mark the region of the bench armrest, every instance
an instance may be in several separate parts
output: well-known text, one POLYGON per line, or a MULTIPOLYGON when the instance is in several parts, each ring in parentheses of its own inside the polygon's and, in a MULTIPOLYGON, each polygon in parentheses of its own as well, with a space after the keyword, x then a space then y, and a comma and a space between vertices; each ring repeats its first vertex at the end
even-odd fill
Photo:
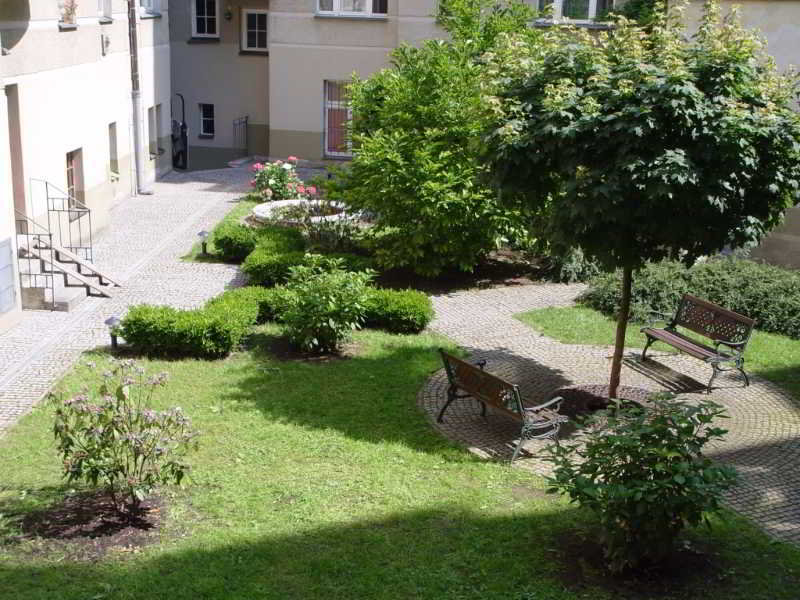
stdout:
POLYGON ((728 347, 736 353, 741 355, 748 341, 740 342, 734 342, 726 340, 718 339, 713 339, 715 349, 719 354, 719 346, 723 345, 728 347))
POLYGON ((525 411, 534 412, 547 408, 555 404, 559 404, 563 401, 563 397, 556 397, 542 404, 532 407, 528 407, 524 409, 525 411))
POLYGON ((674 315, 669 314, 656 311, 651 311, 650 315, 648 319, 647 327, 651 328, 655 328, 655 325, 659 322, 664 322, 668 327, 674 320, 674 315))

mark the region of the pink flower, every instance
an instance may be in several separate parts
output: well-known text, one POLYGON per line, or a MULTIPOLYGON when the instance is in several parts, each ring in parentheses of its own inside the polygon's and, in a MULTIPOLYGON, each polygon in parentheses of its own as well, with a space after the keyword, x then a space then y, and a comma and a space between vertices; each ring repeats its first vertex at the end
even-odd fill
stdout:
POLYGON ((250 182, 251 187, 256 187, 257 183, 255 179, 252 179, 250 182))
POLYGON ((264 165, 261 163, 256 163, 251 166, 251 170, 254 172, 258 172, 264 169, 264 165))
POLYGON ((309 194, 314 195, 316 195, 317 191, 317 188, 314 186, 309 186, 306 190, 309 194))
POLYGON ((267 188, 263 191, 263 195, 267 198, 271 198, 273 196, 273 192, 272 189, 268 188, 267 188))
POLYGON ((298 160, 299 159, 295 156, 289 156, 287 160, 290 162, 295 162, 295 164, 298 160))
POLYGON ((283 163, 283 161, 279 159, 277 160, 276 160, 275 164, 278 165, 282 165, 283 163))
POLYGON ((306 192, 306 188, 302 185, 298 185, 300 186, 297 186, 297 191, 299 194, 303 194, 306 192))

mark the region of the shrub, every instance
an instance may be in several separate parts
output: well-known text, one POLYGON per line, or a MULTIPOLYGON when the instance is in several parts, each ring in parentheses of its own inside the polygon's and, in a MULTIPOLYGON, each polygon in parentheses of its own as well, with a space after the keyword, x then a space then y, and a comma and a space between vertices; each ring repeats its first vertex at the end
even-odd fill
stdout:
POLYGON ((256 323, 261 324, 272 321, 280 321, 282 313, 286 308, 288 300, 286 287, 280 286, 268 288, 259 286, 247 286, 226 291, 221 295, 209 301, 206 307, 222 307, 227 306, 231 303, 249 303, 257 307, 257 314, 256 323))
MULTIPOLYGON (((717 258, 700 263, 688 269, 680 263, 669 261, 647 264, 638 274, 633 284, 631 320, 645 321, 652 311, 674 313, 682 293, 689 293, 755 319, 759 329, 800 339, 800 296, 797 292, 800 287, 800 272, 785 269, 752 261, 733 258, 717 258)), ((620 272, 597 276, 592 280, 582 299, 584 303, 607 314, 616 314, 620 299, 620 272)))
POLYGON ((255 249, 257 240, 257 234, 254 228, 236 222, 223 221, 213 230, 212 241, 218 253, 222 259, 228 262, 240 263, 255 249))
POLYGON ((229 354, 251 330, 259 315, 259 305, 253 302, 243 302, 231 297, 222 296, 202 309, 182 310, 167 306, 138 305, 131 308, 120 324, 119 332, 129 344, 144 354, 158 356, 191 356, 201 358, 218 358, 229 354))
POLYGON ((116 361, 112 359, 113 369, 105 373, 103 382, 94 390, 86 389, 74 397, 65 398, 63 394, 51 394, 51 401, 56 404, 54 431, 58 449, 63 459, 64 474, 69 482, 84 481, 94 486, 102 483, 118 511, 133 515, 138 511, 141 501, 159 484, 180 483, 190 467, 183 460, 188 451, 196 447, 196 433, 191 429, 189 421, 178 407, 162 411, 153 411, 151 402, 155 389, 166 385, 166 372, 149 378, 132 360, 116 361))
POLYGON ((251 183, 260 197, 266 201, 313 197, 316 193, 316 188, 312 186, 306 186, 296 173, 297 158, 292 156, 285 162, 281 160, 265 164, 257 163, 252 166, 254 177, 251 183))
POLYGON ((366 300, 365 327, 378 328, 394 333, 417 333, 423 330, 433 318, 434 312, 430 298, 421 292, 413 290, 371 289, 366 300))
POLYGON ((735 482, 735 472, 729 467, 716 465, 702 454, 703 447, 710 442, 721 439, 726 431, 712 425, 712 421, 723 414, 722 406, 704 400, 695 406, 675 401, 668 393, 652 396, 646 408, 622 405, 615 411, 608 411, 592 420, 586 433, 585 446, 558 444, 547 445, 545 460, 554 465, 553 476, 549 478, 550 490, 568 494, 572 501, 595 512, 600 520, 606 559, 611 570, 616 572, 663 559, 673 548, 677 537, 686 525, 697 526, 708 514, 719 510, 721 494, 735 482))
POLYGON ((251 285, 268 287, 285 282, 292 267, 302 265, 305 259, 305 253, 301 251, 285 252, 277 251, 270 247, 263 247, 259 246, 247 257, 242 265, 243 272, 247 274, 251 285))
POLYGON ((548 257, 548 274, 550 279, 556 282, 563 283, 567 283, 584 282, 600 274, 600 268, 596 261, 587 258, 580 248, 574 248, 562 255, 553 255, 548 257))
POLYGON ((344 270, 342 260, 310 256, 306 264, 291 267, 287 288, 290 292, 288 306, 282 317, 291 342, 302 349, 318 352, 331 352, 337 350, 352 330, 358 328, 363 322, 366 309, 365 304, 368 293, 368 284, 373 275, 371 271, 349 272, 344 270))

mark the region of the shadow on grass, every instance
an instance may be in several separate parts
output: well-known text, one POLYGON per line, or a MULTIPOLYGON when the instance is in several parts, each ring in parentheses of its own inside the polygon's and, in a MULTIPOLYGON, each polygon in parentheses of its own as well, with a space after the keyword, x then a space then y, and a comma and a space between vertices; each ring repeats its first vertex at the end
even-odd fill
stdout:
POLYGON ((679 552, 659 570, 623 580, 607 576, 596 562, 597 544, 579 534, 583 521, 576 509, 544 509, 534 514, 486 517, 453 504, 431 509, 287 533, 259 533, 255 522, 252 536, 242 539, 202 537, 180 542, 177 548, 120 562, 32 564, 28 561, 0 564, 0 592, 16 600, 51 597, 67 600, 89 597, 186 600, 277 599, 475 599, 668 598, 790 598, 797 580, 778 559, 759 576, 772 578, 766 595, 758 595, 752 582, 741 592, 738 578, 727 576, 729 560, 713 553, 703 556, 679 552))
MULTIPOLYGON (((385 337, 378 351, 362 352, 357 347, 353 355, 303 359, 288 352, 285 341, 274 334, 258 333, 251 337, 251 353, 260 366, 254 370, 251 364, 237 367, 241 371, 232 378, 238 384, 224 393, 222 400, 227 404, 257 408, 271 420, 288 422, 306 427, 337 430, 351 438, 372 443, 397 442, 421 451, 443 453, 451 460, 474 460, 470 454, 456 451, 453 444, 432 430, 430 420, 415 405, 417 396, 433 374, 441 370, 441 362, 433 343, 410 344, 403 338, 385 337), (276 356, 293 360, 275 360, 276 356)), ((570 383, 560 373, 533 360, 515 355, 507 350, 495 349, 490 351, 474 351, 474 358, 488 358, 487 370, 521 384, 524 392, 533 392, 528 382, 533 378, 538 386, 528 401, 540 404, 547 390, 551 391, 570 383)), ((496 420, 501 429, 510 426, 508 443, 519 433, 520 424, 508 418, 483 420, 477 416, 481 423, 471 423, 471 427, 494 427, 496 420)), ((459 419, 459 412, 467 411, 473 421, 473 400, 463 400, 452 404, 446 416, 459 419)))

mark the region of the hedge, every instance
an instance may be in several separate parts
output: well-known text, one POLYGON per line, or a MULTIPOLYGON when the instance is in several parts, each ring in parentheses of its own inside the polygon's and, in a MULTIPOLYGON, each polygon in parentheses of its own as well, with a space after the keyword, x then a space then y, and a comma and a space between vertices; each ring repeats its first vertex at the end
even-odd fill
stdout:
POLYGON ((277 251, 302 251, 305 247, 305 241, 300 231, 295 229, 275 226, 266 226, 255 228, 244 225, 240 223, 223 221, 213 231, 212 240, 218 254, 226 261, 240 263, 259 246, 277 251))
MULTIPOLYGON (((255 250, 246 258, 241 269, 248 275, 250 285, 270 287, 285 282, 292 267, 306 264, 308 255, 301 251, 284 251, 273 246, 259 243, 255 250)), ((326 254, 325 258, 337 258, 342 260, 344 269, 352 271, 361 271, 372 267, 372 260, 366 257, 350 254, 326 254)))
POLYGON ((253 304, 258 308, 256 321, 257 325, 273 321, 280 321, 280 315, 286 306, 288 292, 284 287, 280 286, 269 288, 257 286, 247 286, 226 291, 221 295, 209 301, 205 307, 218 307, 223 308, 231 303, 237 303, 241 302, 253 304))
POLYGON ((430 299, 423 293, 413 290, 371 289, 366 305, 365 327, 382 329, 394 333, 417 333, 423 330, 430 322, 434 315, 434 310, 430 299))
MULTIPOLYGON (((800 339, 800 272, 747 260, 731 258, 717 258, 700 263, 688 269, 679 263, 671 261, 649 264, 633 277, 631 321, 644 322, 652 312, 674 313, 682 293, 689 293, 754 319, 758 329, 800 339)), ((609 315, 617 313, 620 298, 621 272, 599 275, 591 280, 589 288, 582 296, 582 302, 609 315)))

